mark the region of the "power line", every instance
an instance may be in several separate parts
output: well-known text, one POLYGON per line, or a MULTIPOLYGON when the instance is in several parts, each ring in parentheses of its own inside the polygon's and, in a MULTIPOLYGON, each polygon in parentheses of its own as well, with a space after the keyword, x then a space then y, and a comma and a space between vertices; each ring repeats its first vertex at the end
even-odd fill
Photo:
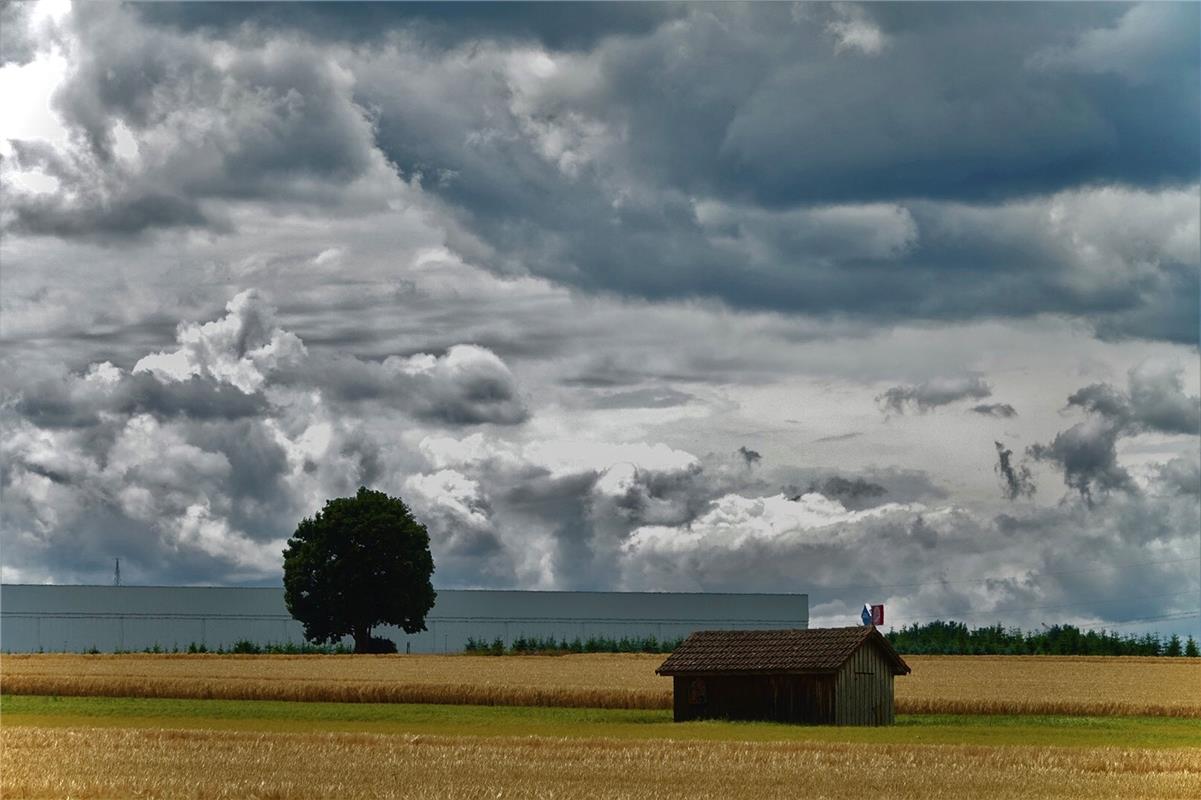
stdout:
MULTIPOLYGON (((965 611, 953 611, 947 612, 941 616, 969 619, 982 619, 1001 614, 1017 614, 1030 611, 1041 610, 1054 610, 1084 606, 1103 605, 1117 603, 1128 603, 1133 601, 1165 598, 1200 594, 1201 590, 1194 589, 1186 591, 1158 594, 1096 600, 1081 601, 1070 603, 992 609, 986 612, 972 613, 965 611)), ((925 615, 924 619, 933 619, 937 616, 925 615)))
POLYGON ((1104 623, 1108 626, 1116 626, 1136 624, 1143 624, 1152 622, 1181 620, 1201 617, 1201 611, 1195 611, 1191 612, 1180 612, 1152 617, 1132 619, 1104 623))
MULTIPOLYGON (((1167 621, 1179 621, 1201 617, 1201 611, 1175 612, 1156 616, 1101 622, 1097 626, 1089 625, 1089 629, 1106 629, 1111 627, 1167 621)), ((922 621, 935 621, 937 617, 929 617, 920 619, 914 618, 909 620, 907 624, 916 624, 922 621)), ((982 619, 985 615, 978 615, 974 617, 967 617, 964 619, 982 619)), ((895 627, 895 623, 890 623, 890 627, 895 627)))
POLYGON ((1019 608, 1004 608, 993 610, 988 613, 1013 613, 1034 610, 1054 610, 1075 607, 1083 605, 1103 605, 1117 603, 1127 603, 1138 600, 1156 599, 1186 595, 1195 595, 1200 593, 1197 589, 1184 591, 1159 594, 1117 598, 1113 598, 1106 600, 1095 600, 1083 601, 1061 604, 1030 606, 1019 608))
POLYGON ((888 589, 955 584, 970 584, 1023 579, 1035 576, 1051 576, 1097 572, 1130 567, 1183 563, 1201 561, 1201 557, 1188 557, 1188 558, 1108 564, 1100 567, 1058 571, 1029 571, 1019 574, 969 579, 935 580, 921 582, 894 584, 865 584, 829 587, 820 587, 810 590, 810 594, 861 589, 888 589))

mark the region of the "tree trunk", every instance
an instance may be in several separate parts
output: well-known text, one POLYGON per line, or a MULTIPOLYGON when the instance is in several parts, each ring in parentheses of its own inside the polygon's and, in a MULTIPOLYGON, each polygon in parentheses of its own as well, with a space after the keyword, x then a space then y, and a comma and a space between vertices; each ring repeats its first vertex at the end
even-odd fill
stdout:
POLYGON ((370 652, 370 644, 371 628, 364 626, 354 628, 352 634, 354 641, 354 653, 359 654, 365 654, 370 652))

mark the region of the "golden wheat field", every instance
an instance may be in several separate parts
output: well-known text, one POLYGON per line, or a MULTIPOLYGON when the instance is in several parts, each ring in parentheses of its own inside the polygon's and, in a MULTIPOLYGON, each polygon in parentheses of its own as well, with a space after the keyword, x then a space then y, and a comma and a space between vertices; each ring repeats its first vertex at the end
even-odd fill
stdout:
MULTIPOLYGON (((378 656, 89 655, 41 654, 0 657, 0 691, 10 694, 36 694, 369 702, 418 702, 618 708, 670 708, 670 682, 653 673, 664 656, 620 654, 497 657, 460 655, 378 656)), ((895 680, 898 713, 982 713, 1201 716, 1201 660, 1169 658, 1014 656, 910 656, 912 674, 895 680)))
POLYGON ((265 798, 327 797, 494 798, 500 797, 691 798, 858 798, 871 795, 898 798, 1112 798, 1116 800, 1194 798, 1201 796, 1201 748, 1146 750, 1105 748, 1007 747, 655 741, 635 742, 598 739, 492 738, 324 733, 320 734, 75 728, 18 728, 0 730, 4 753, 0 777, 6 798, 74 797, 265 798))

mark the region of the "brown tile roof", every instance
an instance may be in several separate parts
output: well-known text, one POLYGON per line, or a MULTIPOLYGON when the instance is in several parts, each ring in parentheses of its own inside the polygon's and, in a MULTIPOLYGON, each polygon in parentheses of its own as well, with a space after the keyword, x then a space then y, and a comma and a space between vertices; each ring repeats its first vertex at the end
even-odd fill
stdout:
POLYGON ((728 672, 749 673, 831 671, 840 668, 858 647, 870 640, 880 647, 882 655, 893 664, 894 674, 908 674, 910 670, 891 645, 872 625, 841 628, 770 630, 725 630, 701 631, 691 634, 656 671, 663 675, 728 672))

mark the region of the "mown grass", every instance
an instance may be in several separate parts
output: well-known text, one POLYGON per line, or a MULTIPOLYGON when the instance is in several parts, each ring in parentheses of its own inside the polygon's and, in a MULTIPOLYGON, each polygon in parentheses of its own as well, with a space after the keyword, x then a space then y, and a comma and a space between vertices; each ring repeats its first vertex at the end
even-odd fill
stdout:
POLYGON ((358 732, 464 736, 537 736, 581 738, 704 740, 711 741, 808 741, 858 743, 984 745, 1103 746, 1151 748, 1201 746, 1201 727, 1186 719, 1135 717, 925 715, 900 717, 895 726, 875 728, 782 725, 770 723, 712 722, 672 723, 669 712, 652 710, 594 709, 414 704, 308 703, 303 702, 5 696, 0 698, 0 718, 5 726, 187 728, 284 732, 358 732))

